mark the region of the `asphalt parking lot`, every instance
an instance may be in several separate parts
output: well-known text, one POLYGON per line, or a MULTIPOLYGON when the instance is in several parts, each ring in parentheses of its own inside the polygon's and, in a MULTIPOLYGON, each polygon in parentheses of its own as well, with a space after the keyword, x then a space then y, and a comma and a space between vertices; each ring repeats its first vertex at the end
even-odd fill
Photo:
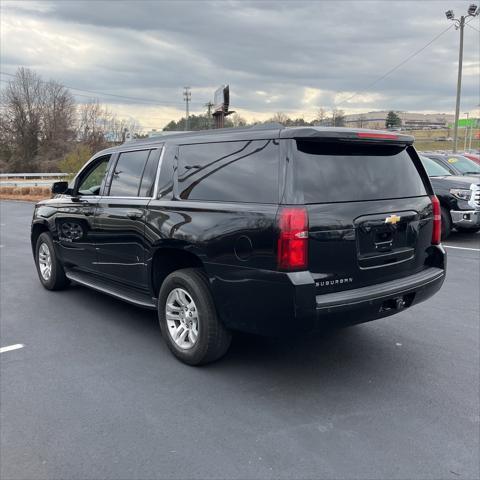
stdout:
POLYGON ((23 343, 25 347, 0 353, 1 428, 0 471, 1 479, 92 479, 209 478, 449 479, 479 479, 479 372, 480 234, 453 234, 448 241, 448 275, 443 289, 432 299, 398 315, 367 324, 297 340, 267 340, 249 336, 237 336, 228 355, 218 363, 200 368, 187 367, 174 359, 162 341, 155 313, 144 311, 79 286, 60 292, 48 292, 41 287, 33 264, 29 240, 32 203, 2 202, 0 207, 1 305, 1 347, 23 343))

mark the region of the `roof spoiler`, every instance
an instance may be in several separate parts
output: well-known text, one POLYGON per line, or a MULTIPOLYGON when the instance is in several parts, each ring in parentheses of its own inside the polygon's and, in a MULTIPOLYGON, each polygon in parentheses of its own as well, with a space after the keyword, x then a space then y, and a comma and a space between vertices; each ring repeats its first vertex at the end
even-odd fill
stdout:
POLYGON ((305 128, 285 129, 280 132, 280 138, 294 138, 327 140, 356 141, 363 141, 371 143, 377 143, 382 142, 409 145, 413 144, 414 140, 414 136, 400 134, 396 132, 392 132, 377 130, 340 128, 318 127, 307 127, 305 128))

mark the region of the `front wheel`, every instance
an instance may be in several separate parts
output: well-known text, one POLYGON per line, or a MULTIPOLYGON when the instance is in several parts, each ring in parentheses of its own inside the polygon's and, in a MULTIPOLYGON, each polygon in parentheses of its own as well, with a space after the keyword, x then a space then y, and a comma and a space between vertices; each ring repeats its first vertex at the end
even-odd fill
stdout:
POLYGON ((160 327, 164 338, 169 348, 175 356, 183 362, 190 365, 200 365, 215 361, 225 354, 231 344, 231 334, 219 320, 206 278, 200 269, 188 268, 173 272, 165 279, 160 290, 158 302, 158 312, 160 327))
POLYGON ((67 286, 69 282, 66 276, 62 265, 56 256, 52 239, 49 233, 45 232, 39 235, 36 245, 35 257, 35 261, 40 281, 45 288, 51 290, 59 290, 67 286))
POLYGON ((451 232, 452 226, 452 222, 450 213, 446 208, 442 207, 441 208, 441 239, 443 240, 447 239, 451 232))

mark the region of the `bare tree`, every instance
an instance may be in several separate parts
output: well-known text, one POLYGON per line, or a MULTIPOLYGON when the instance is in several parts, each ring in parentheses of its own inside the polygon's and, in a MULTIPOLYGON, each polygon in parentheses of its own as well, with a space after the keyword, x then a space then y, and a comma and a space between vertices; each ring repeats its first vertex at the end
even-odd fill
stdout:
POLYGON ((341 127, 345 126, 345 112, 342 110, 336 108, 332 110, 332 126, 339 127, 341 127))
POLYGON ((35 160, 38 153, 42 123, 43 97, 42 79, 34 72, 25 68, 19 68, 14 79, 8 83, 2 94, 1 100, 3 113, 3 118, 1 124, 1 138, 4 143, 2 150, 8 152, 6 161, 13 169, 35 171, 37 166, 35 160))
POLYGON ((127 133, 130 138, 134 138, 141 131, 141 126, 135 118, 122 119, 108 110, 97 101, 79 105, 78 112, 77 137, 79 141, 89 146, 92 151, 96 151, 106 147, 111 143, 123 143, 127 138, 127 133))
POLYGON ((328 111, 325 108, 321 107, 320 107, 317 113, 316 118, 314 121, 316 123, 321 126, 324 125, 328 115, 328 111))
POLYGON ((2 118, 0 124, 0 169, 12 171, 47 171, 57 169, 61 160, 82 144, 88 148, 82 150, 82 160, 86 151, 97 151, 112 144, 125 141, 128 132, 133 139, 141 129, 138 121, 132 118, 122 119, 111 113, 97 101, 82 104, 77 108, 69 90, 59 83, 52 80, 45 82, 34 71, 21 67, 12 81, 8 82, 1 95, 2 118))
POLYGON ((106 124, 106 116, 107 114, 104 109, 97 100, 88 103, 82 104, 78 107, 77 137, 80 142, 86 144, 93 151, 99 150, 105 147, 107 143, 105 136, 106 124))
POLYGON ((40 150, 41 160, 55 163, 65 155, 71 148, 71 144, 75 137, 74 127, 75 113, 75 103, 72 95, 64 86, 54 81, 48 81, 43 87, 42 125, 40 150))
POLYGON ((230 119, 233 127, 243 127, 247 126, 247 121, 241 116, 237 113, 233 113, 235 114, 231 115, 230 119))
POLYGON ((278 112, 274 114, 270 121, 272 122, 279 123, 283 125, 285 125, 288 123, 289 119, 289 118, 285 113, 281 112, 278 112))

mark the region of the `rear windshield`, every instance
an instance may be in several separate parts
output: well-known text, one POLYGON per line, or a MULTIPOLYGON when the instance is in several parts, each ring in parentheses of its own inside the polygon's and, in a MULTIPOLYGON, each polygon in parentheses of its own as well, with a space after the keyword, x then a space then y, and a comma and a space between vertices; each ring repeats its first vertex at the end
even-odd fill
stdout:
POLYGON ((427 194, 424 184, 412 160, 404 147, 384 145, 369 145, 357 143, 321 142, 297 140, 296 168, 297 176, 303 189, 305 203, 324 203, 375 200, 422 196, 427 194))

